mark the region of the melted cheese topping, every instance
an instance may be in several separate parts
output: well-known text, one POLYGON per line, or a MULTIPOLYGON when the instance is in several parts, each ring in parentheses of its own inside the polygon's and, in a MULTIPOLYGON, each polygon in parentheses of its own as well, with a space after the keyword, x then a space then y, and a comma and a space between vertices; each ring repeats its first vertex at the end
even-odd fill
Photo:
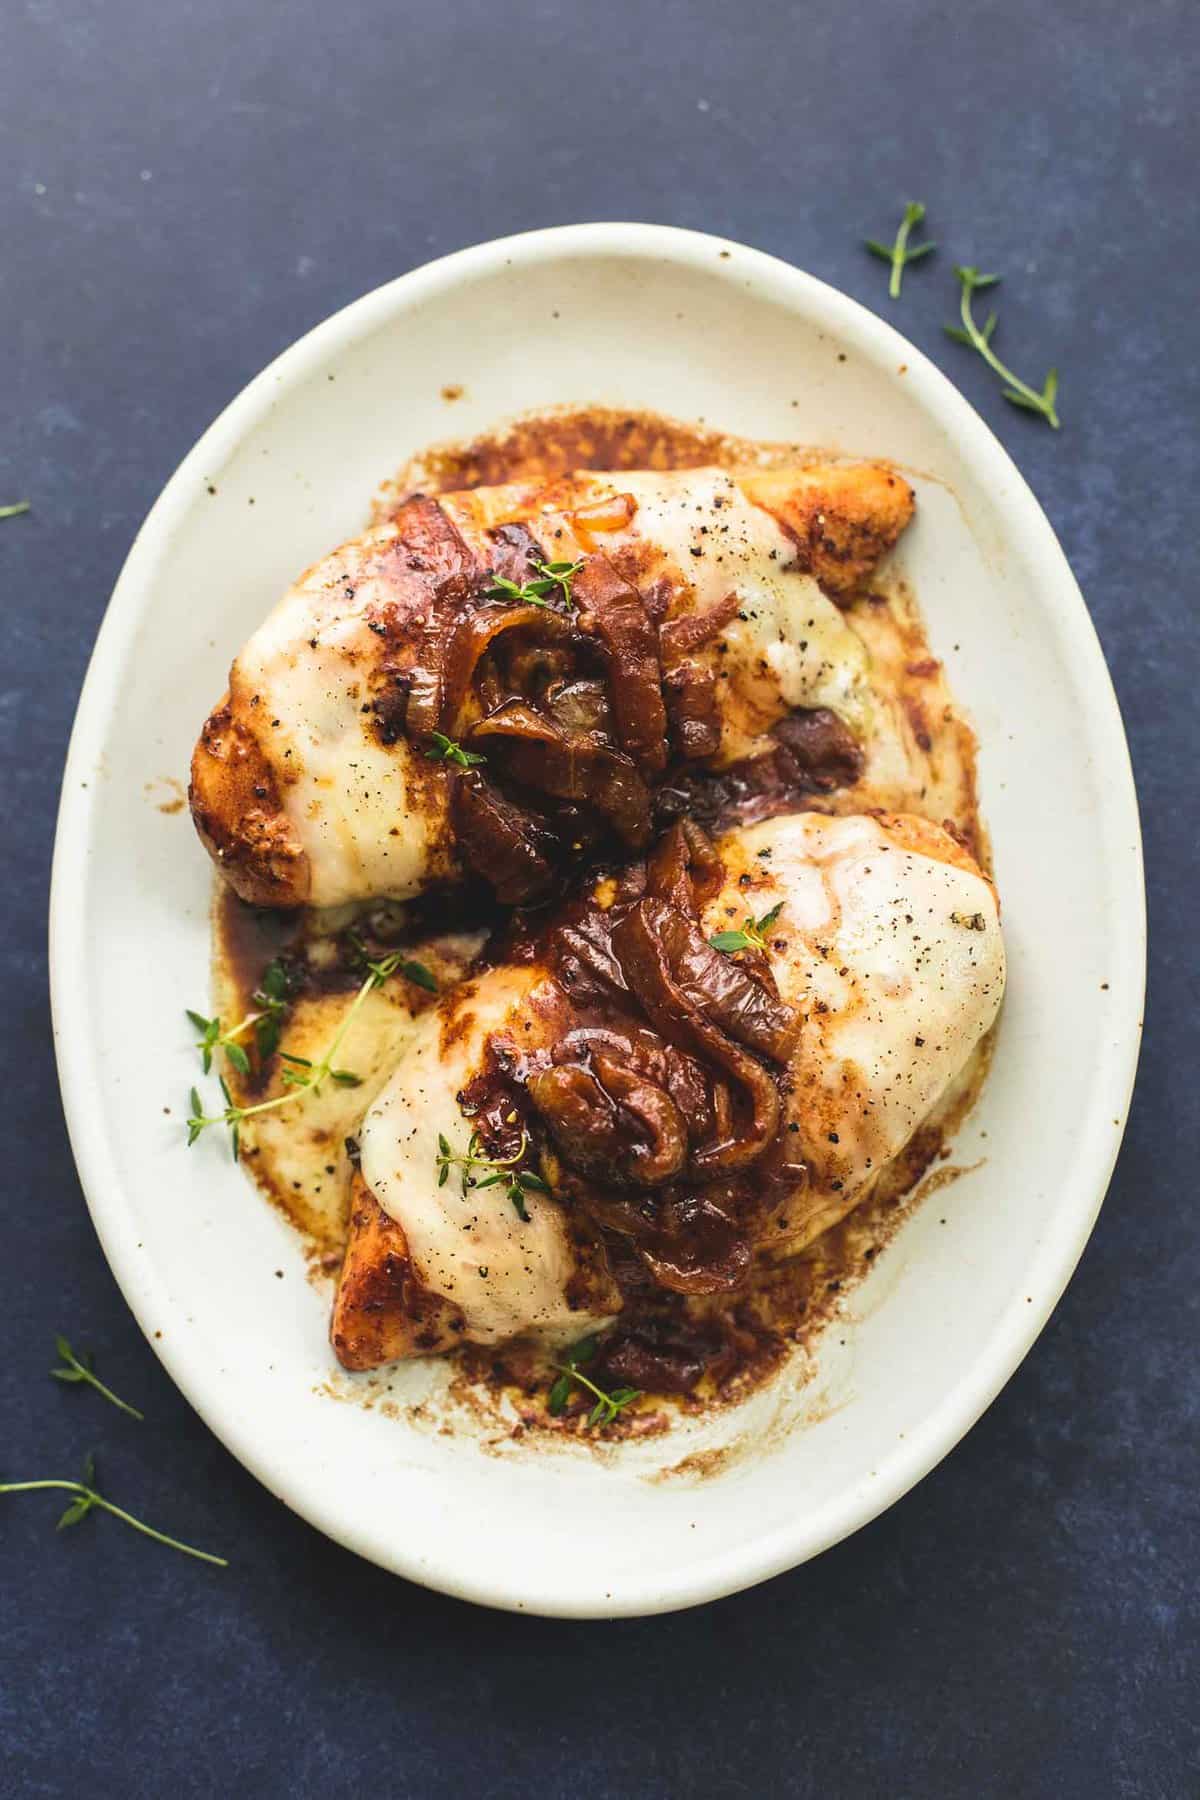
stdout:
MULTIPOLYGON (((529 1000, 546 973, 536 968, 498 968, 471 983, 420 1021, 390 1083, 365 1117, 360 1135, 362 1175, 382 1206, 404 1229, 415 1275, 425 1288, 462 1308, 472 1342, 497 1342, 526 1330, 579 1333, 597 1318, 570 1308, 565 1290, 575 1265, 562 1208, 545 1194, 527 1190, 528 1223, 520 1219, 501 1187, 464 1190, 457 1167, 442 1186, 437 1185, 439 1138, 444 1136, 456 1153, 465 1153, 471 1131, 457 1106, 457 1093, 479 1070, 487 1037, 538 1017, 529 1000)), ((521 1043, 537 1048, 525 1032, 521 1043)))
MULTIPOLYGON (((943 831, 918 819, 835 818, 802 813, 737 831, 720 842, 727 881, 702 918, 709 935, 784 903, 770 936, 772 964, 782 995, 801 1010, 805 1021, 791 1066, 787 1114, 811 1177, 776 1220, 773 1248, 793 1252, 850 1210, 934 1106, 996 1016, 1004 986, 1004 957, 994 893, 989 883, 943 831)), ((560 1001, 550 993, 546 970, 533 966, 490 970, 421 1020, 388 1086, 368 1112, 361 1131, 362 1174, 383 1207, 401 1225, 421 1284, 462 1308, 471 1340, 492 1343, 524 1331, 577 1332, 605 1314, 572 1311, 565 1292, 575 1265, 562 1211, 553 1198, 530 1191, 525 1225, 498 1189, 461 1191, 457 1172, 440 1188, 436 1182, 439 1133, 461 1152, 469 1136, 456 1096, 481 1067, 488 1036, 506 1031, 526 1050, 552 1040, 560 1001)))
POLYGON ((868 657, 862 644, 812 576, 788 567, 795 559, 795 548, 772 514, 749 500, 731 476, 713 468, 660 476, 630 473, 612 484, 612 490, 632 493, 638 504, 628 536, 664 551, 679 580, 690 585, 689 602, 678 611, 706 613, 732 593, 738 598, 738 614, 703 651, 699 659, 714 668, 720 685, 721 739, 718 767, 765 750, 764 733, 791 709, 826 707, 838 712, 853 729, 866 715, 868 657))
POLYGON ((838 1220, 909 1141, 995 1020, 1005 988, 1005 957, 993 887, 939 828, 913 817, 893 821, 805 814, 781 818, 732 834, 720 844, 730 881, 703 916, 709 934, 784 903, 770 936, 772 966, 782 996, 800 1009, 806 1020, 790 1070, 794 1084, 786 1106, 799 1154, 810 1170, 809 1186, 789 1203, 778 1226, 777 1247, 793 1253, 838 1220))
POLYGON ((328 906, 381 895, 410 898, 431 881, 456 872, 447 846, 449 789, 446 773, 414 755, 404 740, 385 746, 375 730, 366 673, 379 661, 380 643, 368 626, 369 609, 383 607, 394 592, 381 554, 395 542, 395 529, 377 529, 347 545, 306 574, 249 640, 234 666, 230 693, 268 755, 279 781, 283 805, 311 862, 310 904, 328 906))

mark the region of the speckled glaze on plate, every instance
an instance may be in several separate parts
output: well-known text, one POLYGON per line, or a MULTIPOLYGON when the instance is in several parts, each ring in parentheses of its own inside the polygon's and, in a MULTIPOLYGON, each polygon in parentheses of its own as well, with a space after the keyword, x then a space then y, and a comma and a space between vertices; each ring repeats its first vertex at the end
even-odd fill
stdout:
POLYGON ((890 1505, 955 1444, 1013 1371, 1045 1322, 1087 1239, 1116 1157, 1136 1061, 1144 971, 1144 915, 1139 832, 1127 751, 1111 685, 1079 592, 1046 519, 1005 452, 947 379, 890 328, 827 286, 763 254, 697 234, 646 225, 570 226, 475 248, 406 275, 320 325, 250 384, 192 450, 153 508, 122 573, 91 661, 64 779, 51 906, 52 991, 61 1080, 72 1143, 97 1230, 124 1293, 169 1371, 223 1441, 270 1489, 321 1529, 382 1566, 470 1600, 549 1614, 599 1616, 667 1611, 736 1590, 814 1555, 890 1505), (427 1367, 404 1367, 387 1398, 330 1381, 326 1296, 307 1284, 300 1246, 281 1218, 254 1198, 218 1143, 183 1153, 181 1119, 194 1061, 181 1009, 207 991, 210 872, 184 813, 158 810, 164 782, 185 772, 193 738, 240 642, 299 569, 361 526, 377 483, 425 444, 486 429, 508 415, 563 403, 649 408, 735 433, 896 460, 916 483, 920 510, 896 560, 918 593, 932 641, 980 735, 983 812, 991 830, 1009 951, 1009 991, 991 1076, 955 1154, 974 1169, 909 1219, 806 1366, 732 1416, 628 1450, 558 1451, 445 1427, 427 1367))

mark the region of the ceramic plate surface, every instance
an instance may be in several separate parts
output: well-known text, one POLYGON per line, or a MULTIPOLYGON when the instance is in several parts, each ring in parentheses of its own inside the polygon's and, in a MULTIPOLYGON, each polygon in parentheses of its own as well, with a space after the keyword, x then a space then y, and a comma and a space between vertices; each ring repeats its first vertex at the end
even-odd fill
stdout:
MULTIPOLYGON (((549 231, 474 248, 400 278, 320 325, 251 383, 207 432, 165 488, 132 549, 103 624, 79 707, 61 799, 51 913, 52 990, 60 1072, 73 1147, 98 1234, 127 1299, 172 1376, 222 1440, 272 1491, 323 1531, 386 1568, 457 1595, 508 1608, 581 1616, 656 1612, 720 1596, 796 1564, 845 1536, 900 1496, 952 1448, 1023 1358, 1065 1285, 1093 1225, 1120 1141, 1135 1066, 1145 965, 1140 838, 1127 751, 1111 684, 1079 592, 1047 521, 1007 454, 947 379, 889 327, 824 284, 760 253, 699 235, 649 226, 599 225, 549 231), (626 1453, 491 1443, 329 1395, 328 1296, 307 1284, 299 1243, 212 1140, 185 1151, 181 1123, 195 1063, 182 1010, 208 991, 210 869, 185 812, 160 811, 243 640, 302 568, 363 526, 372 490, 417 448, 483 430, 518 412, 565 403, 647 408, 748 436, 791 440, 902 464, 918 486, 918 519, 899 549, 954 691, 980 733, 982 806, 993 837, 1009 955, 1009 985, 994 1067, 955 1160, 978 1165, 909 1220, 822 1342, 807 1384, 785 1382, 736 1415, 626 1453), (686 1455, 732 1442, 721 1471, 702 1480, 686 1455)), ((405 1369, 396 1397, 416 1397, 429 1370, 405 1369)))

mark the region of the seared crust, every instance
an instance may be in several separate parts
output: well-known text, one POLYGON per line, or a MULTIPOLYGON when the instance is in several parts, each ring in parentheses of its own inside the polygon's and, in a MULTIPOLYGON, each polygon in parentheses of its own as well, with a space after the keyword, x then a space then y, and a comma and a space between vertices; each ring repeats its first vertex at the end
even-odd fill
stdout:
POLYGON ((197 831, 225 878, 240 898, 254 905, 287 907, 303 905, 308 899, 311 875, 308 858, 280 802, 275 776, 255 737, 233 713, 228 694, 205 723, 192 758, 189 800, 197 831))
POLYGON ((949 821, 944 827, 916 814, 879 813, 875 815, 879 823, 899 849, 959 868, 985 881, 995 894, 995 886, 968 847, 949 827, 949 821))
POLYGON ((855 598, 883 555, 893 547, 913 516, 916 496, 906 480, 882 464, 830 464, 804 470, 736 471, 736 479, 747 497, 773 514, 796 545, 800 564, 837 603, 845 603, 855 598))
POLYGON ((353 1177, 348 1241, 331 1319, 331 1343, 341 1365, 350 1370, 363 1371, 403 1357, 442 1353, 463 1341, 464 1324, 461 1313, 449 1303, 428 1293, 415 1279, 404 1231, 381 1207, 357 1170, 353 1177))

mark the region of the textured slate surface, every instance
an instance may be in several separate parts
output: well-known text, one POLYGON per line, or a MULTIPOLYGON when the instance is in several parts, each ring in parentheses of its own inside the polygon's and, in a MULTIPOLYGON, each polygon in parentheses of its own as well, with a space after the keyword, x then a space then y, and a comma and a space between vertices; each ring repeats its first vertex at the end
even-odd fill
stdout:
POLYGON ((30 495, 35 516, 0 525, 0 839, 6 846, 3 964, 6 1156, 0 1459, 8 1473, 72 1472, 91 1442, 115 1493, 237 1559, 227 1575, 186 1563, 100 1519, 58 1540, 50 1499, 4 1501, 0 1786, 18 1794, 804 1795, 1175 1796, 1197 1792, 1198 1557, 1195 861, 1197 368, 1197 18, 1192 2, 851 0, 824 7, 707 0, 469 0, 427 9, 403 0, 258 0, 9 0, 0 63, 1 500, 30 495), (133 533, 171 469, 214 414, 269 357, 339 304, 433 255, 507 231, 583 218, 636 217, 710 228, 784 255, 883 310, 885 272, 856 247, 918 193, 953 255, 1004 271, 1003 341, 1027 375, 1061 364, 1063 434, 1006 408, 984 368, 939 335, 954 296, 947 255, 912 272, 896 322, 951 371, 1014 453, 1062 536, 1103 637, 1128 723, 1145 819, 1152 919, 1149 1025, 1134 1115, 1108 1203, 1075 1281, 1034 1353, 965 1444, 894 1511, 813 1565, 691 1616, 574 1626, 483 1614, 377 1574, 294 1519, 235 1465, 174 1392, 123 1306, 86 1219, 61 1121, 47 1019, 44 924, 53 817, 67 733, 93 635, 133 533), (143 1428, 45 1377, 58 1328, 95 1347, 103 1369, 154 1421, 143 1428))

